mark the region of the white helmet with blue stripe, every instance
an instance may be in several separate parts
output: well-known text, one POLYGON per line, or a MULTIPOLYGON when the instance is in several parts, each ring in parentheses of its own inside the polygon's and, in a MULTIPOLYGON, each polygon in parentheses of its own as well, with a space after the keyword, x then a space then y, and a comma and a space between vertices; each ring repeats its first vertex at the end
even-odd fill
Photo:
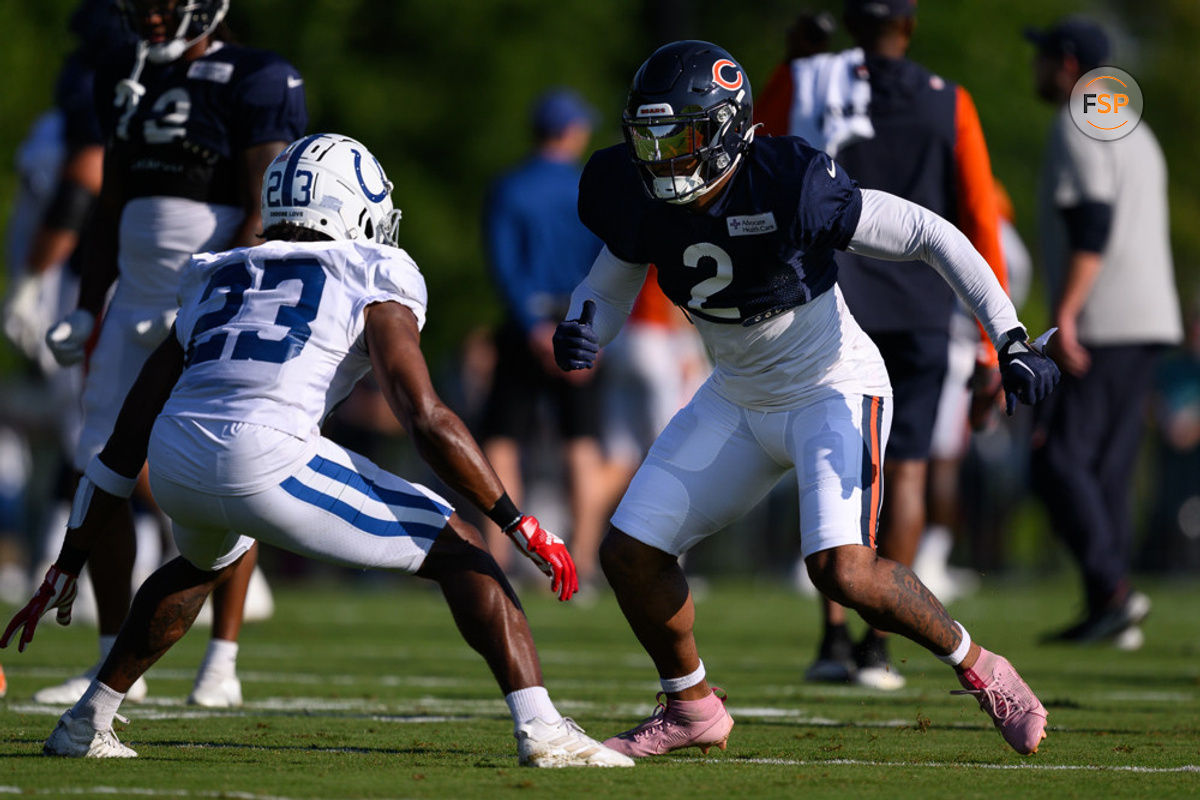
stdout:
POLYGON ((401 216, 400 210, 394 209, 390 196, 393 185, 387 178, 377 159, 357 140, 341 135, 327 133, 307 136, 294 142, 278 155, 266 170, 262 187, 262 213, 264 230, 280 223, 289 223, 325 234, 336 240, 373 241, 397 247, 396 228, 401 216))

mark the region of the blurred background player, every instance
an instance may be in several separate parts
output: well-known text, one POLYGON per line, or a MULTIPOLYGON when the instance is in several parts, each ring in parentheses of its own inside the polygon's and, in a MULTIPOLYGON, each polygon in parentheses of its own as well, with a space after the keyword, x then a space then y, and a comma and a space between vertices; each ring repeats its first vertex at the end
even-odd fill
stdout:
POLYGON ((1085 608, 1081 620, 1048 635, 1049 640, 1079 644, 1108 641, 1130 648, 1141 646, 1140 622, 1150 610, 1150 598, 1129 586, 1133 528, 1129 501, 1134 465, 1141 440, 1147 400, 1158 354, 1183 338, 1169 237, 1167 166, 1154 134, 1144 118, 1123 138, 1102 142, 1083 133, 1072 121, 1067 103, 1077 79, 1106 62, 1110 54, 1109 36, 1099 25, 1083 17, 1069 17, 1044 30, 1027 30, 1026 37, 1035 44, 1034 75, 1037 95, 1058 108, 1044 158, 1039 200, 1039 217, 1053 323, 1059 327, 1051 348, 1065 375, 1055 401, 1039 415, 1040 443, 1033 451, 1033 484, 1049 511, 1052 525, 1079 565, 1083 581, 1085 608))
MULTIPOLYGON (((774 89, 790 98, 786 103, 770 97, 763 100, 768 116, 758 115, 766 133, 797 135, 836 158, 862 187, 883 190, 924 206, 955 223, 989 263, 1003 287, 1006 282, 998 235, 998 214, 989 157, 973 102, 967 91, 905 58, 915 27, 916 0, 845 0, 844 21, 858 48, 790 62, 789 81, 777 81, 774 89)), ((926 523, 926 482, 933 423, 946 370, 950 325, 956 302, 953 290, 929 265, 918 261, 897 265, 861 255, 838 253, 838 281, 851 312, 883 355, 894 395, 894 414, 884 467, 886 488, 879 539, 880 555, 911 566, 926 523)), ((905 680, 889 661, 884 632, 870 629, 856 645, 849 639, 844 610, 826 600, 823 606, 825 630, 816 659, 805 675, 812 681, 855 681, 879 689, 899 689, 905 680)), ((995 352, 985 335, 973 385, 991 402, 1000 389, 995 352)))
POLYGON ((781 135, 786 132, 793 99, 791 70, 793 61, 829 52, 837 26, 834 16, 827 11, 815 12, 806 10, 798 14, 785 32, 784 47, 785 57, 774 69, 763 89, 756 104, 756 120, 766 123, 766 134, 781 135))
POLYGON ((485 658, 510 707, 520 764, 538 767, 633 766, 632 760, 601 745, 557 711, 546 690, 534 642, 518 600, 476 529, 460 519, 444 499, 419 484, 410 483, 320 435, 321 421, 372 368, 388 403, 434 471, 491 518, 548 577, 564 602, 579 588, 573 563, 561 540, 518 511, 462 422, 437 396, 419 343, 428 301, 424 278, 396 240, 400 214, 390 199, 392 187, 377 160, 360 142, 339 135, 320 134, 297 140, 270 165, 261 194, 266 243, 257 247, 196 255, 182 273, 180 312, 168 338, 156 349, 125 400, 112 435, 82 476, 67 541, 46 584, 6 629, 0 645, 21 628, 20 649, 30 641, 42 612, 54 606, 70 615, 71 581, 120 497, 127 496, 146 461, 154 492, 173 521, 181 554, 146 580, 105 663, 80 700, 63 715, 42 749, 47 756, 125 758, 138 755, 113 734, 112 721, 132 682, 184 635, 213 587, 229 580, 257 538, 292 551, 341 564, 417 574, 438 583, 462 637, 485 658), (216 314, 208 299, 224 297, 216 314))
MULTIPOLYGON (((481 440, 487 457, 518 504, 525 498, 522 445, 555 419, 561 442, 570 516, 569 539, 583 582, 590 582, 595 573, 597 548, 607 512, 602 479, 603 456, 600 443, 600 398, 591 373, 566 375, 555 365, 551 340, 557 322, 562 319, 572 289, 582 278, 600 248, 599 240, 580 223, 576 208, 581 158, 588 148, 595 113, 575 91, 560 88, 547 91, 533 105, 530 122, 534 140, 534 152, 491 185, 484 209, 484 238, 488 266, 507 315, 496 336, 497 361, 481 427, 481 440)), ((488 544, 503 568, 509 565, 509 555, 496 526, 485 525, 488 544)))
MULTIPOLYGON (((80 471, 108 437, 120 405, 147 355, 165 338, 176 313, 180 271, 193 252, 260 242, 259 192, 264 169, 284 146, 302 133, 307 123, 302 80, 294 68, 275 54, 234 44, 223 21, 228 1, 122 0, 117 7, 138 40, 135 46, 106 56, 96 76, 95 106, 107 139, 102 191, 88 228, 78 307, 48 332, 47 341, 61 365, 81 361, 113 280, 117 282, 89 362, 83 397, 83 427, 75 453, 75 466, 80 471)), ((237 642, 247 587, 254 570, 256 550, 240 562, 237 575, 215 593, 212 637, 188 701, 209 706, 240 706, 241 690, 236 671, 237 642)), ((134 552, 131 510, 124 506, 90 564, 97 597, 102 662, 128 610, 134 552)), ((96 668, 34 695, 39 702, 69 703, 80 697, 96 668)), ((130 690, 131 701, 145 696, 144 680, 130 690)))

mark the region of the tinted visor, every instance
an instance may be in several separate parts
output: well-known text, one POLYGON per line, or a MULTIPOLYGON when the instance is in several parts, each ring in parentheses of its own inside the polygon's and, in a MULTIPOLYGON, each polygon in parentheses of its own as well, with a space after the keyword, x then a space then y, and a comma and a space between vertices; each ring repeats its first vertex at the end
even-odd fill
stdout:
POLYGON ((696 155, 711 142, 711 123, 706 117, 687 117, 679 118, 659 117, 642 120, 626 120, 625 127, 626 138, 636 160, 651 163, 696 155))

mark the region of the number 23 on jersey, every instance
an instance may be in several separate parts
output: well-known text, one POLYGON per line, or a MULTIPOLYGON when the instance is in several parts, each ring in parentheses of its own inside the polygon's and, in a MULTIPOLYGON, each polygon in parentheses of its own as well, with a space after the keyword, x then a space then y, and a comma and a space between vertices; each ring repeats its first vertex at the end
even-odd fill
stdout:
POLYGON ((281 364, 299 355, 311 335, 310 323, 317 317, 326 277, 325 271, 314 258, 266 259, 260 268, 252 267, 242 260, 225 263, 215 271, 201 295, 200 302, 205 303, 216 294, 224 297, 223 305, 198 317, 189 339, 186 362, 188 366, 217 359, 248 360, 281 364), (268 319, 274 308, 273 325, 283 329, 281 338, 265 338, 260 334, 266 331, 235 325, 235 317, 268 319), (300 283, 299 297, 295 297, 295 290, 283 291, 292 280, 300 283))

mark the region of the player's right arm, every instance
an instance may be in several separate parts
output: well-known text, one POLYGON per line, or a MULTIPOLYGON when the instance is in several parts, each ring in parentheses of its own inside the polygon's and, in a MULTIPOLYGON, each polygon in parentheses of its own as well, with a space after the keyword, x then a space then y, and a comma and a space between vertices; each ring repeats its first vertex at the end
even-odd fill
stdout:
POLYGON ((55 265, 64 264, 74 251, 100 191, 104 148, 98 145, 84 145, 73 150, 61 168, 55 192, 42 216, 29 248, 23 275, 5 304, 5 331, 31 359, 36 357, 46 331, 45 309, 41 298, 44 290, 44 275, 55 265))
POLYGON ((34 635, 38 622, 47 610, 55 607, 57 622, 68 625, 76 592, 76 578, 86 562, 98 533, 109 525, 112 515, 132 493, 145 458, 152 427, 183 369, 184 361, 183 349, 173 332, 149 357, 127 396, 104 449, 90 461, 77 487, 65 539, 59 555, 31 600, 12 618, 0 639, 0 647, 6 647, 13 635, 20 629, 19 650, 23 651, 34 635))
POLYGON ((862 255, 892 261, 921 260, 935 269, 976 316, 998 350, 1003 386, 1008 396, 1008 408, 1010 415, 1017 400, 1032 405, 1048 396, 1060 378, 1058 367, 1036 345, 1032 346, 1007 294, 988 265, 961 231, 937 214, 909 201, 883 191, 863 189, 862 210, 846 249, 862 255))
POLYGON ((575 566, 562 541, 540 527, 536 519, 518 512, 482 451, 461 419, 443 403, 433 386, 420 344, 418 322, 415 314, 401 303, 388 301, 369 304, 365 311, 365 339, 378 384, 393 411, 412 439, 418 452, 440 478, 492 518, 520 549, 552 579, 552 588, 566 601, 578 588, 575 566))
POLYGON ((606 346, 617 335, 631 311, 645 281, 649 265, 625 261, 616 257, 606 245, 597 256, 589 273, 573 293, 566 320, 558 326, 554 338, 555 356, 561 369, 570 370, 590 368, 600 347, 606 346), (585 303, 592 303, 589 313, 585 314, 585 303))
POLYGON ((108 290, 118 276, 117 250, 120 216, 124 203, 123 191, 111 149, 105 153, 102 182, 95 207, 81 240, 83 251, 79 296, 76 309, 47 331, 46 342, 59 364, 66 366, 83 361, 86 345, 93 331, 96 319, 103 307, 108 290))

